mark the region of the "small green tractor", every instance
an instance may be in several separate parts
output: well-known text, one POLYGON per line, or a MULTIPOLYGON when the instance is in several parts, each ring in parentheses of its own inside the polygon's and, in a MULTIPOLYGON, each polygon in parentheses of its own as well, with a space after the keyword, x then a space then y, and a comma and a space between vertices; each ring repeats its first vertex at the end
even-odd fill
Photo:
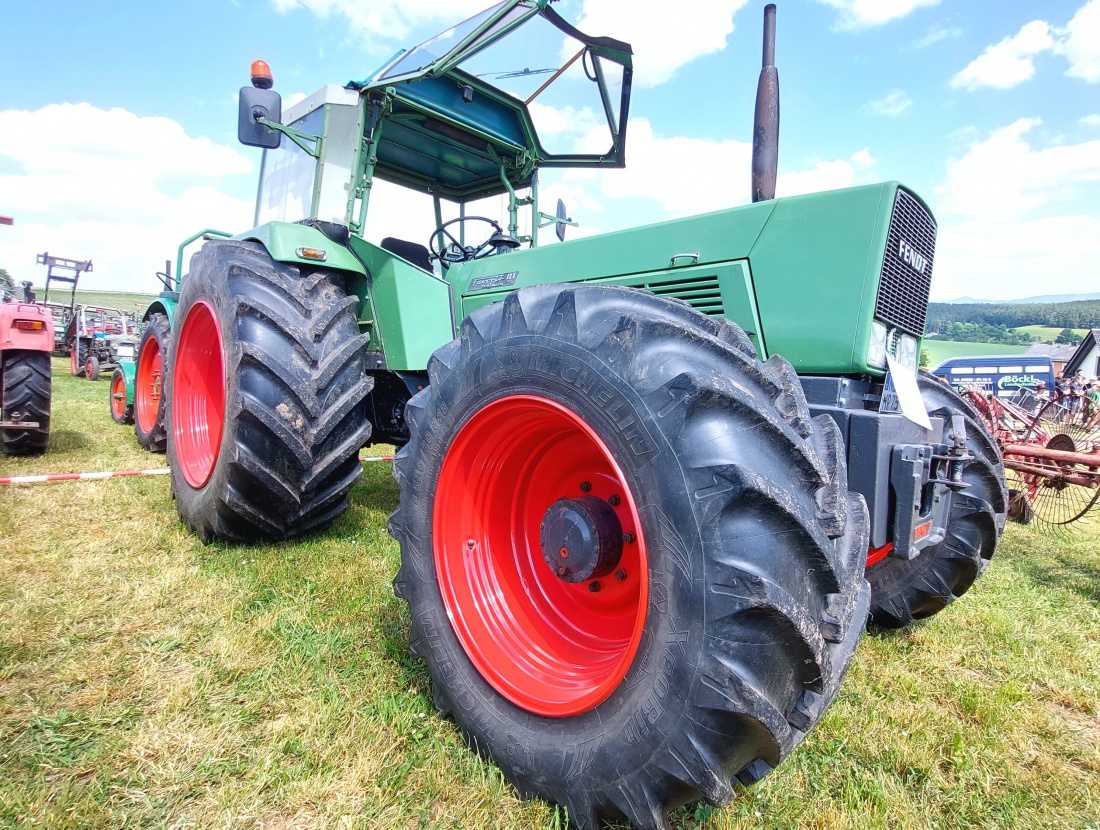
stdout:
POLYGON ((499 765, 521 794, 559 803, 577 828, 625 818, 642 828, 666 828, 671 807, 701 800, 720 806, 782 762, 835 698, 867 620, 892 628, 935 614, 968 589, 994 554, 1007 513, 1002 461, 975 412, 948 387, 916 369, 935 252, 936 222, 920 196, 896 182, 774 199, 779 87, 773 59, 774 6, 765 11, 765 60, 758 87, 751 205, 540 247, 540 228, 565 229, 565 211, 542 213, 538 176, 546 169, 602 170, 625 165, 633 54, 625 42, 580 33, 543 0, 506 0, 397 57, 362 82, 325 87, 283 113, 265 63, 253 64, 253 86, 241 89, 239 137, 265 149, 254 228, 227 238, 210 238, 190 260, 189 271, 150 310, 137 368, 137 418, 145 408, 147 445, 165 446, 179 515, 204 542, 286 539, 322 529, 344 512, 361 471, 358 450, 371 442, 395 443, 400 501, 389 522, 403 556, 393 588, 411 607, 410 649, 428 663, 436 708, 457 720, 472 747, 499 765), (380 180, 432 197, 423 239, 370 241, 372 188, 380 180), (490 196, 508 200, 508 223, 467 213, 465 206, 490 196), (553 117, 583 121, 585 140, 563 144, 553 117))

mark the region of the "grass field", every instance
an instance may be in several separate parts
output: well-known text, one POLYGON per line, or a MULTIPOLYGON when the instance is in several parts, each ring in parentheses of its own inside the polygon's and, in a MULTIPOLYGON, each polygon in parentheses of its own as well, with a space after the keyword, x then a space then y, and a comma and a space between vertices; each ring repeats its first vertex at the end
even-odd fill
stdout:
MULTIPOLYGON (((1053 327, 1038 325, 1030 325, 1017 327, 1018 331, 1027 333, 1037 340, 1043 342, 1053 342, 1059 335, 1063 329, 1057 327, 1053 327)), ((1076 328, 1071 330, 1083 338, 1089 333, 1089 329, 1085 328, 1076 328)))
MULTIPOLYGON (((0 826, 55 828, 519 828, 545 830, 563 827, 562 815, 543 802, 522 802, 497 770, 466 750, 454 724, 435 715, 425 668, 407 653, 408 609, 390 591, 399 553, 384 527, 398 495, 387 464, 374 463, 352 494, 353 508, 328 532, 299 543, 252 547, 201 544, 180 526, 165 477, 0 487, 0 826)), ((686 807, 673 816, 675 828, 871 829, 1096 828, 1100 816, 1100 523, 1094 519, 1060 535, 1011 525, 996 559, 970 594, 938 616, 900 633, 876 633, 865 638, 837 702, 787 763, 722 811, 686 807)), ((34 459, 0 459, 0 475, 160 466, 164 460, 139 451, 130 430, 110 422, 106 384, 71 378, 58 360, 50 453, 34 459)))

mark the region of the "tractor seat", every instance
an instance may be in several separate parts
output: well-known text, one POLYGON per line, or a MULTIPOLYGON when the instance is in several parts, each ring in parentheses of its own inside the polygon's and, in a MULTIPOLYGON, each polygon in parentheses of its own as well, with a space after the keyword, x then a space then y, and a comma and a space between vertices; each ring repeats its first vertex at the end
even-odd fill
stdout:
POLYGON ((432 267, 428 248, 420 244, 413 242, 390 237, 381 240, 380 247, 402 258, 428 272, 432 272, 432 267))

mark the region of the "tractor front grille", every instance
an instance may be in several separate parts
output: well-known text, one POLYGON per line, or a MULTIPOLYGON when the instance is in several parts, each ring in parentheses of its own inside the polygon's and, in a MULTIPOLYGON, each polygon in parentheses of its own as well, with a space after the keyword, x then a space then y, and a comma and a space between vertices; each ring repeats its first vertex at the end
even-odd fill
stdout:
POLYGON ((928 307, 937 229, 934 218, 911 193, 898 188, 888 232, 876 306, 876 318, 916 336, 923 336, 928 307))
POLYGON ((709 315, 720 316, 725 313, 717 274, 684 277, 646 280, 640 286, 660 296, 677 298, 685 301, 697 310, 709 315))

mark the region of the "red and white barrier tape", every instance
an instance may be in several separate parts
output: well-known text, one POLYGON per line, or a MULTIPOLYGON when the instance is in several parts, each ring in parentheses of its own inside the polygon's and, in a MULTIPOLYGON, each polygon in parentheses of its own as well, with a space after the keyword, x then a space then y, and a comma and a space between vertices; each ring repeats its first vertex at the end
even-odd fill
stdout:
MULTIPOLYGON (((61 481, 96 480, 121 477, 163 475, 169 474, 170 469, 166 467, 142 470, 110 471, 78 473, 0 477, 0 485, 9 484, 28 484, 61 481)), ((392 461, 394 456, 375 456, 373 457, 359 457, 360 462, 392 461)))
POLYGON ((158 468, 156 469, 120 471, 93 472, 64 474, 19 476, 9 477, 0 477, 0 484, 20 484, 39 483, 53 481, 93 480, 121 477, 149 475, 165 475, 170 472, 169 468, 158 468))

